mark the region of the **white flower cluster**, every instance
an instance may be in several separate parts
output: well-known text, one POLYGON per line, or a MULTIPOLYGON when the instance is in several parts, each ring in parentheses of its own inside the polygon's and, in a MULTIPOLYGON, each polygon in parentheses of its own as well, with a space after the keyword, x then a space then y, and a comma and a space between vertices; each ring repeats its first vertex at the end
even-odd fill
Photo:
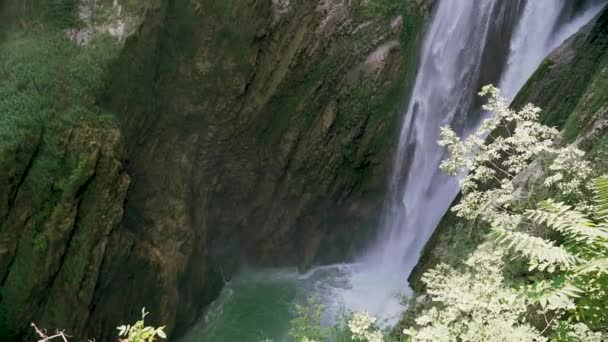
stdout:
POLYGON ((578 195, 587 190, 586 185, 593 174, 589 163, 583 159, 584 153, 572 146, 558 148, 554 142, 560 133, 555 129, 544 125, 538 122, 540 108, 529 104, 517 112, 509 108, 507 100, 502 97, 498 89, 490 85, 483 88, 479 95, 488 97, 488 102, 483 108, 488 111, 492 112, 492 116, 484 121, 477 131, 463 141, 448 126, 441 128, 441 139, 438 143, 446 148, 449 158, 442 162, 441 169, 451 175, 467 174, 459 181, 463 196, 461 202, 451 209, 459 216, 471 220, 480 216, 490 222, 512 222, 520 220, 514 216, 507 220, 498 216, 507 211, 512 203, 520 199, 514 195, 512 179, 527 167, 532 160, 545 156, 550 156, 554 160, 548 169, 549 174, 543 184, 548 187, 555 187, 566 195, 578 195))
POLYGON ((348 322, 348 326, 352 335, 353 340, 368 342, 383 342, 383 336, 375 324, 376 318, 365 312, 356 312, 353 316, 348 322))
POLYGON ((316 340, 310 339, 306 337, 304 337, 301 342, 317 342, 316 340))
MULTIPOLYGON (((412 341, 501 341, 508 342, 531 341, 549 341, 541 334, 547 329, 540 331, 529 323, 525 318, 537 302, 531 299, 523 293, 506 285, 502 273, 504 262, 503 258, 506 251, 503 247, 492 242, 486 242, 478 247, 465 262, 465 268, 456 270, 446 264, 441 264, 424 275, 422 279, 432 300, 436 305, 425 311, 415 319, 417 326, 404 329, 403 333, 410 336, 412 341)), ((562 296, 562 298, 544 298, 551 304, 536 313, 540 315, 552 314, 554 319, 547 323, 547 328, 557 329, 560 323, 557 319, 563 315, 564 309, 573 307, 572 297, 562 296), (564 303, 555 306, 559 301, 564 303)), ((587 341, 596 342, 603 341, 607 336, 599 332, 593 332, 584 323, 566 323, 567 341, 587 341)))
MULTIPOLYGON (((559 321, 568 311, 580 319, 578 312, 586 311, 594 319, 603 315, 601 305, 591 304, 589 300, 604 304, 606 296, 605 286, 599 283, 608 273, 608 178, 599 179, 593 189, 597 196, 590 196, 593 171, 583 152, 573 146, 560 147, 556 142, 560 132, 537 122, 541 110, 529 104, 519 111, 509 110, 507 102, 493 86, 485 86, 480 95, 488 95, 488 102, 484 109, 493 112, 493 116, 485 121, 476 132, 463 141, 448 127, 442 128, 440 145, 444 146, 450 157, 442 163, 441 168, 450 175, 466 175, 460 181, 462 200, 451 209, 459 216, 468 219, 480 219, 490 224, 496 241, 481 244, 465 263, 465 269, 456 270, 446 265, 441 265, 425 274, 422 279, 433 302, 438 304, 416 319, 417 327, 403 331, 417 341, 547 341, 543 334, 548 328, 557 329, 559 321), (503 254, 512 252, 527 259, 530 271, 545 272, 545 276, 561 271, 559 281, 549 276, 519 290, 513 289, 504 284, 502 273, 503 254), (549 200, 542 202, 538 210, 526 210, 531 192, 522 190, 520 186, 525 174, 535 175, 545 160, 549 163, 544 172, 545 180, 539 185, 577 204, 578 211, 567 205, 549 200), (556 242, 528 234, 522 227, 544 225, 565 237, 565 241, 556 242), (553 318, 541 333, 527 323, 525 318, 532 308, 541 306, 537 313, 545 316, 550 313, 553 318), (577 306, 575 299, 584 295, 587 301, 584 307, 577 306), (594 213, 599 220, 597 224, 587 218, 588 213, 594 213), (533 160, 538 168, 529 166, 533 160)), ((568 340, 599 341, 607 336, 589 330, 586 325, 563 321, 568 340)))
POLYGON ((546 178, 544 182, 546 186, 555 186, 565 194, 579 194, 585 183, 594 175, 589 162, 584 159, 584 152, 573 147, 567 147, 561 149, 552 163, 549 168, 554 174, 546 178))
POLYGON ((568 334, 568 340, 580 341, 591 342, 601 342, 605 341, 604 337, 601 332, 592 332, 585 324, 577 323, 572 326, 572 330, 568 334))
POLYGON ((490 243, 485 243, 474 252, 465 263, 466 269, 459 272, 444 264, 426 273, 422 279, 432 300, 438 305, 427 310, 416 319, 417 327, 402 331, 416 341, 503 341, 507 342, 534 341, 547 341, 537 330, 522 319, 527 310, 527 302, 525 296, 503 284, 502 267, 504 266, 502 249, 490 243))

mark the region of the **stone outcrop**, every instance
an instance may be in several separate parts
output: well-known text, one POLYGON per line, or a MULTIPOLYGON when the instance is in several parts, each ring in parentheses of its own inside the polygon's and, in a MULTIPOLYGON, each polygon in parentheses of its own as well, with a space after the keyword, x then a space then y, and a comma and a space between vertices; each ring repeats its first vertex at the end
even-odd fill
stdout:
MULTIPOLYGON (((130 39, 115 66, 115 78, 103 100, 124 122, 129 172, 133 179, 126 208, 125 227, 136 239, 117 237, 118 256, 110 258, 116 265, 100 289, 99 318, 92 321, 101 322, 127 292, 133 300, 133 315, 143 304, 162 315, 158 320, 183 331, 219 289, 223 280, 230 277, 242 262, 259 266, 308 265, 351 257, 377 223, 390 161, 393 135, 398 125, 397 113, 413 74, 421 20, 408 11, 401 31, 391 30, 391 16, 368 16, 350 1, 308 2, 255 2, 236 7, 202 0, 200 12, 186 4, 171 3, 148 16, 139 33, 130 39), (128 276, 118 271, 120 265, 127 269, 148 269, 128 276), (367 64, 382 49, 371 70, 367 64), (149 298, 162 298, 151 304, 149 298)), ((98 330, 107 331, 116 322, 112 321, 98 330)))
POLYGON ((4 194, 1 213, 2 221, 0 239, 0 276, 2 288, 1 311, 3 325, 25 329, 32 320, 43 322, 48 326, 62 327, 71 331, 83 331, 89 311, 88 305, 92 302, 101 266, 107 250, 110 234, 118 228, 123 216, 123 204, 130 181, 122 165, 121 138, 119 130, 93 126, 89 123, 80 122, 75 127, 54 129, 35 132, 13 150, 3 149, 0 160, 0 193, 4 194), (63 165, 63 172, 49 175, 44 168, 50 153, 63 165), (60 137, 56 140, 45 135, 60 137))
POLYGON ((414 75, 420 33, 432 1, 410 1, 387 7, 380 1, 331 0, 327 1, 270 0, 237 2, 210 0, 171 1, 153 0, 138 2, 106 0, 72 2, 59 0, 50 4, 4 0, 0 5, 1 28, 7 31, 51 30, 51 23, 81 51, 110 50, 103 60, 103 85, 54 104, 58 113, 66 110, 63 102, 77 102, 93 113, 109 113, 116 119, 107 124, 88 115, 78 120, 38 125, 9 149, 0 149, 0 230, 0 328, 23 333, 33 319, 42 326, 65 329, 74 335, 110 339, 119 323, 138 319, 143 305, 151 312, 150 323, 167 324, 170 335, 179 336, 196 321, 200 313, 244 262, 258 266, 309 265, 349 259, 374 230, 380 213, 400 110, 414 75), (39 160, 61 161, 61 169, 50 169, 48 179, 36 171, 39 160), (47 182, 41 189, 37 181, 42 178, 47 182))

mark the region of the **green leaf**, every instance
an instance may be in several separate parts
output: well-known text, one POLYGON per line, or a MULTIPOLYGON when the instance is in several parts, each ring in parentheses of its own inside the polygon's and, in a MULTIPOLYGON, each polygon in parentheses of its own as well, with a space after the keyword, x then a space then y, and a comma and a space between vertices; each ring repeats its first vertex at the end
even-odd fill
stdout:
POLYGON ((596 218, 600 221, 608 221, 608 176, 604 175, 604 176, 600 177, 596 180, 595 187, 595 200, 597 208, 596 211, 596 218))
POLYGON ((119 330, 119 336, 123 336, 126 332, 127 331, 127 327, 124 325, 120 326, 116 328, 119 330))

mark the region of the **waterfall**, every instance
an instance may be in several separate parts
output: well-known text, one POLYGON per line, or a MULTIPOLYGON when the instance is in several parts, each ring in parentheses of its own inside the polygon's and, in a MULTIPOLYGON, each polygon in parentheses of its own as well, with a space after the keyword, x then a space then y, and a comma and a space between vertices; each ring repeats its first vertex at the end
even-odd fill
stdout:
MULTIPOLYGON (((479 87, 484 51, 491 37, 492 25, 503 26, 492 17, 498 6, 504 6, 507 2, 496 0, 476 1, 441 1, 426 36, 420 57, 421 61, 409 104, 404 117, 390 183, 390 196, 385 210, 382 235, 366 260, 371 263, 388 268, 396 267, 404 277, 416 264, 419 252, 458 192, 457 184, 453 178, 443 175, 438 167, 444 156, 443 151, 438 145, 440 126, 457 124, 459 133, 463 131, 475 103, 474 95, 479 87)), ((519 2, 509 2, 511 6, 519 7, 519 2)))
POLYGON ((259 340, 263 337, 272 337, 276 340, 288 340, 290 310, 294 303, 302 303, 305 297, 316 297, 322 300, 328 310, 325 318, 330 324, 342 306, 354 311, 367 311, 390 323, 396 322, 403 310, 400 297, 408 291, 407 278, 418 260, 421 251, 458 193, 457 181, 440 173, 439 166, 445 152, 437 144, 440 126, 450 125, 461 135, 465 135, 478 125, 484 114, 480 111, 481 100, 475 95, 482 86, 489 83, 499 84, 507 97, 513 97, 542 61, 545 56, 599 13, 608 0, 438 0, 423 42, 417 74, 408 105, 405 109, 381 228, 379 236, 357 263, 332 265, 315 268, 303 275, 292 268, 243 275, 225 287, 220 297, 208 311, 198 328, 194 329, 183 341, 206 341, 259 340), (262 329, 268 334, 260 337, 262 329))
POLYGON ((568 38, 579 30, 601 11, 606 4, 606 1, 598 1, 582 2, 583 10, 575 11, 570 7, 574 1, 566 0, 542 1, 528 1, 511 43, 510 53, 506 70, 499 84, 503 94, 509 98, 514 97, 527 80, 538 67, 546 55, 558 47, 568 38))
POLYGON ((361 269, 353 275, 352 286, 343 296, 346 303, 355 310, 366 310, 389 320, 401 310, 394 295, 403 294, 407 278, 418 261, 421 251, 459 191, 456 179, 444 175, 438 168, 445 155, 444 150, 437 144, 440 126, 451 125, 460 136, 465 135, 477 126, 483 117, 477 93, 482 85, 489 83, 499 84, 507 97, 513 97, 549 53, 598 14, 606 1, 589 2, 573 16, 569 0, 502 1, 498 0, 457 1, 443 0, 439 3, 425 37, 420 58, 420 63, 408 107, 405 111, 393 168, 381 234, 378 240, 363 258, 361 269))

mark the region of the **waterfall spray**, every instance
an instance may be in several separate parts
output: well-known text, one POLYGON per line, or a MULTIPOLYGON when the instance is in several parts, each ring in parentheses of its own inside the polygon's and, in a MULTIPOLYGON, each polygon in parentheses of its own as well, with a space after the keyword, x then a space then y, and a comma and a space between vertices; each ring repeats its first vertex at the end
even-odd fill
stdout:
POLYGON ((342 295, 350 308, 369 311, 390 321, 397 318, 402 308, 394 298, 407 292, 406 280, 417 262, 423 248, 459 191, 457 181, 441 172, 438 167, 445 155, 438 143, 440 126, 451 125, 460 136, 465 135, 477 126, 484 117, 476 94, 483 85, 489 83, 499 84, 505 96, 513 97, 549 53, 599 13, 606 3, 594 1, 576 15, 560 22, 568 8, 567 0, 504 1, 481 0, 477 1, 440 1, 425 37, 415 84, 405 113, 394 163, 381 234, 376 242, 363 258, 359 270, 352 276, 352 287, 342 295))

